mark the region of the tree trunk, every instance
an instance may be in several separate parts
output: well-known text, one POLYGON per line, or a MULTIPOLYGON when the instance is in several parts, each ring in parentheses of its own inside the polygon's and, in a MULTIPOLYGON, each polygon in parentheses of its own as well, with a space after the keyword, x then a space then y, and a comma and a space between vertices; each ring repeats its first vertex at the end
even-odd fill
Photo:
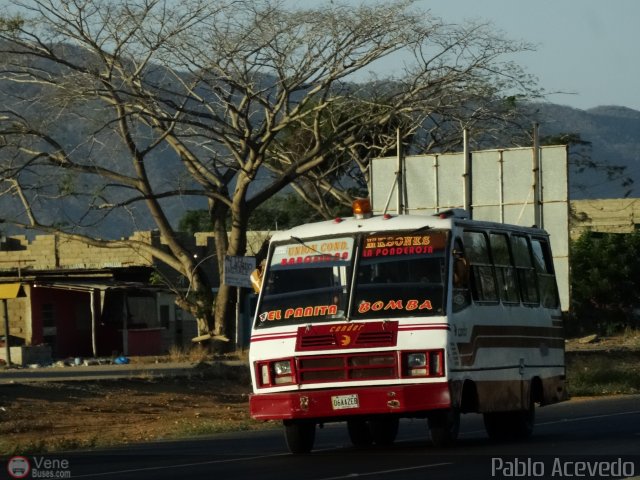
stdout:
POLYGON ((194 302, 181 297, 176 300, 176 305, 182 309, 192 314, 196 320, 198 333, 198 336, 212 332, 214 323, 213 304, 213 295, 210 295, 206 298, 201 297, 194 302))
POLYGON ((213 339, 225 341, 229 344, 228 347, 222 349, 227 351, 232 349, 232 341, 235 337, 233 317, 234 308, 233 301, 232 288, 224 284, 223 280, 224 276, 224 263, 229 247, 229 241, 227 231, 227 215, 229 211, 228 205, 218 201, 210 201, 210 213, 214 229, 214 233, 216 253, 220 283, 213 307, 213 321, 209 331, 213 339))
MULTIPOLYGON (((232 216, 232 222, 229 235, 227 235, 226 224, 226 215, 229 210, 228 206, 219 204, 210 210, 214 216, 214 224, 216 244, 221 281, 223 277, 224 261, 226 256, 241 256, 245 254, 247 236, 246 232, 248 215, 247 207, 244 197, 248 183, 239 177, 234 194, 234 202, 231 208, 232 216)), ((236 287, 229 286, 221 282, 216 298, 214 310, 215 326, 212 337, 227 341, 231 348, 236 337, 236 328, 235 309, 237 299, 235 293, 236 287)))
POLYGON ((221 284, 216 297, 214 313, 215 321, 213 336, 219 339, 225 339, 231 343, 235 338, 235 320, 234 316, 235 308, 235 295, 234 297, 235 288, 224 284, 221 284))

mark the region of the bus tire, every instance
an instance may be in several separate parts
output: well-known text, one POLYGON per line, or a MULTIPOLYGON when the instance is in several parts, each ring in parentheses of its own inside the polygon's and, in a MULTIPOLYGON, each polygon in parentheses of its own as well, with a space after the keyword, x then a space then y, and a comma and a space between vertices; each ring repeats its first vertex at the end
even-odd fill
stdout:
POLYGON ((512 412, 488 412, 483 414, 483 419, 486 432, 490 439, 498 441, 509 439, 510 419, 512 416, 512 412))
POLYGON ((347 420, 347 428, 350 440, 353 446, 361 448, 370 446, 373 442, 373 438, 367 421, 359 419, 347 420))
POLYGON ((491 439, 500 441, 503 440, 523 440, 529 438, 533 433, 535 422, 535 402, 531 400, 529 408, 525 410, 506 412, 491 412, 483 414, 485 428, 488 435, 491 439))
POLYGON ((395 416, 390 418, 376 419, 370 420, 369 424, 369 428, 372 440, 376 445, 385 446, 392 445, 396 439, 399 427, 399 419, 395 416))
POLYGON ((283 422, 284 426, 286 442, 290 452, 294 454, 302 454, 309 453, 313 447, 315 439, 315 423, 307 421, 298 421, 291 420, 283 422))
POLYGON ((528 409, 519 411, 514 413, 513 424, 513 437, 520 440, 527 439, 533 434, 535 423, 535 402, 532 398, 528 409))
POLYGON ((437 412, 428 417, 428 423, 432 444, 437 448, 444 448, 452 446, 456 443, 459 434, 460 418, 460 411, 457 409, 449 409, 449 410, 437 412))

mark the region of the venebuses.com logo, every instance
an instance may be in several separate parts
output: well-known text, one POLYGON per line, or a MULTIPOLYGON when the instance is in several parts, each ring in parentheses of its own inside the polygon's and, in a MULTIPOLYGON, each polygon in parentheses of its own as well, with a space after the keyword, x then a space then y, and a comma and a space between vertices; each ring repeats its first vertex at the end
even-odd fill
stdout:
POLYGON ((26 457, 20 456, 14 456, 8 460, 7 467, 7 471, 11 478, 21 479, 27 477, 31 471, 31 467, 29 461, 26 457))
POLYGON ((35 478, 71 478, 70 463, 68 459, 61 459, 57 458, 53 459, 40 456, 29 459, 23 456, 13 456, 7 460, 7 471, 10 477, 14 479, 35 478))

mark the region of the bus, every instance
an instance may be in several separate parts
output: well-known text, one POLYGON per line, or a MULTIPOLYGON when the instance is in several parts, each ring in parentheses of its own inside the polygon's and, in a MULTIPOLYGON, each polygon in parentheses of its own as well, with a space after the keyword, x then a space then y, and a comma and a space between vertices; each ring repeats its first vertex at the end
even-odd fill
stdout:
POLYGON ((344 422, 353 446, 388 445, 395 441, 401 418, 424 418, 432 443, 438 447, 453 445, 457 439, 461 413, 481 413, 489 438, 522 439, 532 435, 536 407, 566 400, 563 325, 548 233, 538 228, 471 220, 464 210, 455 209, 432 215, 373 215, 367 199, 354 201, 354 216, 300 226, 273 234, 262 270, 255 275, 259 293, 249 352, 253 391, 250 397, 250 415, 257 420, 282 421, 287 445, 292 454, 312 451, 317 427, 330 422, 344 422))

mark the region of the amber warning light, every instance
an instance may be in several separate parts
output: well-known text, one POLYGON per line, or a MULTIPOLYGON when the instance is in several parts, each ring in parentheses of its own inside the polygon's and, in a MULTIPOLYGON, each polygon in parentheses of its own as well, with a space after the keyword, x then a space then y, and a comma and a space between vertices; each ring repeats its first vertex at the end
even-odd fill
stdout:
POLYGON ((369 200, 365 198, 361 198, 353 201, 352 206, 353 215, 357 218, 360 219, 364 218, 368 218, 372 216, 372 212, 371 205, 369 200))

